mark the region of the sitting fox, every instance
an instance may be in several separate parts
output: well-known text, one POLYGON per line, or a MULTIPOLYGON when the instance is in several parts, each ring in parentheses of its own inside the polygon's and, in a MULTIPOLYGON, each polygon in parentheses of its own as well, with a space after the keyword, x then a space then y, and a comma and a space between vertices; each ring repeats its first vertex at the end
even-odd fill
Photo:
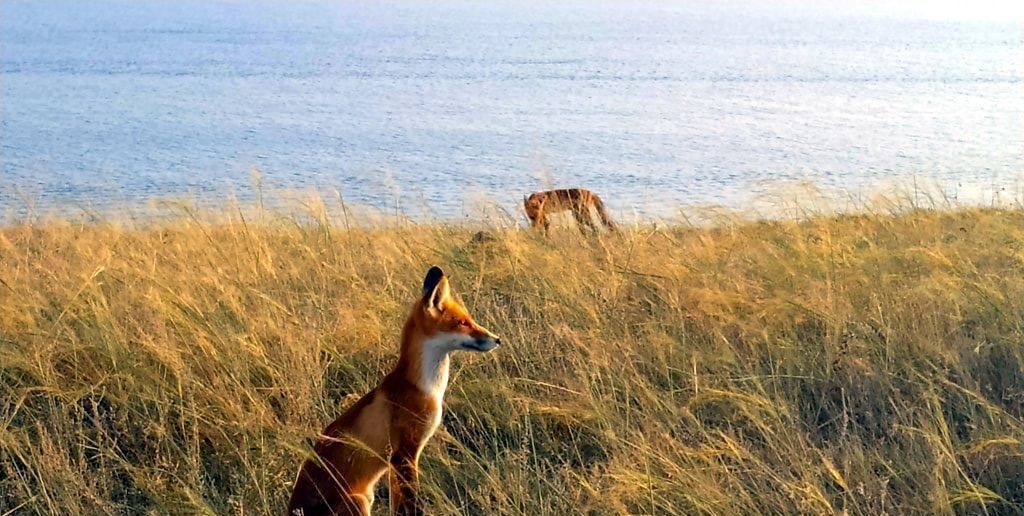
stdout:
POLYGON ((563 211, 571 210, 578 224, 579 230, 585 234, 587 229, 596 232, 597 229, 592 220, 590 208, 595 208, 602 223, 609 230, 616 232, 617 228, 606 210, 602 201, 598 195, 588 190, 580 188, 552 190, 532 193, 529 197, 524 197, 524 209, 533 227, 541 227, 546 234, 550 224, 548 215, 563 211))
POLYGON ((424 509, 418 494, 418 459, 424 446, 441 424, 443 398, 449 379, 449 356, 456 351, 489 352, 500 344, 499 338, 474 322, 465 306, 451 293, 448 279, 440 268, 432 267, 425 277, 421 296, 414 305, 401 333, 401 347, 397 364, 378 386, 360 399, 325 429, 314 447, 314 456, 304 461, 294 485, 288 507, 288 516, 370 516, 377 480, 389 472, 391 512, 398 515, 423 515, 424 509))

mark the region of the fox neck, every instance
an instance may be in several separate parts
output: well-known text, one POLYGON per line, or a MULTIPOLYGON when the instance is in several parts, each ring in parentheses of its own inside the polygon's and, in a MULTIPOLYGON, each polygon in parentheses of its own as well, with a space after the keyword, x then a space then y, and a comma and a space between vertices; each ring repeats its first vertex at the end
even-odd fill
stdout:
POLYGON ((419 332, 407 327, 403 332, 402 339, 401 354, 395 370, 407 380, 418 387, 423 394, 440 402, 445 392, 449 378, 449 358, 450 350, 443 347, 429 344, 426 337, 419 332))
POLYGON ((415 383, 425 394, 440 401, 443 397, 449 380, 449 352, 430 346, 425 346, 419 356, 419 370, 415 383))

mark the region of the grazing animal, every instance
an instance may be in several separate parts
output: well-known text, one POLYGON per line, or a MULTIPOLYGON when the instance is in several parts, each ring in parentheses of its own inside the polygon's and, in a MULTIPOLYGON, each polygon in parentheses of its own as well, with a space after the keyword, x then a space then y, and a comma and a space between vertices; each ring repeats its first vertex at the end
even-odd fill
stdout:
POLYGON ((499 338, 473 321, 465 306, 451 295, 448 279, 440 268, 435 266, 428 271, 424 279, 421 298, 415 303, 402 331, 400 356, 394 368, 377 387, 364 396, 326 428, 314 447, 314 455, 301 466, 288 506, 289 515, 304 516, 327 515, 369 515, 373 501, 375 484, 385 472, 389 472, 389 490, 392 513, 404 515, 423 514, 423 506, 417 498, 418 470, 417 463, 421 450, 440 424, 443 396, 449 379, 449 353, 461 350, 489 352, 500 344, 499 338))
POLYGON ((598 195, 588 190, 580 188, 552 190, 532 193, 529 197, 525 197, 523 202, 525 211, 533 227, 541 227, 546 235, 550 224, 548 215, 563 211, 571 211, 577 222, 580 231, 586 234, 586 230, 597 231, 590 212, 591 206, 596 210, 600 220, 605 227, 613 232, 617 230, 602 201, 598 195))

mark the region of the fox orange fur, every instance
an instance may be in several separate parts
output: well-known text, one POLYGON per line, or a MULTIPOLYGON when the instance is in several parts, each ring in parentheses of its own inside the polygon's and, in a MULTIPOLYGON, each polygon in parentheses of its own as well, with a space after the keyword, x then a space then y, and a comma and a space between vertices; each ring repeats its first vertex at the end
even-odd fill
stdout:
POLYGON ((449 378, 449 353, 460 350, 487 352, 500 345, 500 339, 473 321, 464 305, 451 296, 448 280, 440 268, 432 266, 424 279, 422 296, 415 304, 402 330, 400 355, 394 368, 377 387, 364 396, 326 428, 314 448, 314 455, 301 466, 288 506, 289 515, 369 515, 377 481, 388 471, 392 514, 422 514, 423 508, 417 497, 418 471, 417 463, 421 450, 440 424, 442 411, 442 400, 449 378))
POLYGON ((592 206, 595 209, 601 222, 607 229, 615 231, 616 227, 599 196, 591 191, 580 188, 552 190, 532 193, 529 197, 524 197, 524 209, 533 227, 541 227, 546 234, 550 224, 548 215, 563 211, 572 211, 581 232, 585 233, 587 229, 596 231, 590 211, 592 206))

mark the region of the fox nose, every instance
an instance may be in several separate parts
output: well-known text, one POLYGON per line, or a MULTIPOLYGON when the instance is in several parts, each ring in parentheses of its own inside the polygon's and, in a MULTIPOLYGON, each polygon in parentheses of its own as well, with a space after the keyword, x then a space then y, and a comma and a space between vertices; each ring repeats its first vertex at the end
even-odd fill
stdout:
POLYGON ((497 345, 501 345, 501 340, 499 337, 495 337, 494 340, 495 344, 497 345))

